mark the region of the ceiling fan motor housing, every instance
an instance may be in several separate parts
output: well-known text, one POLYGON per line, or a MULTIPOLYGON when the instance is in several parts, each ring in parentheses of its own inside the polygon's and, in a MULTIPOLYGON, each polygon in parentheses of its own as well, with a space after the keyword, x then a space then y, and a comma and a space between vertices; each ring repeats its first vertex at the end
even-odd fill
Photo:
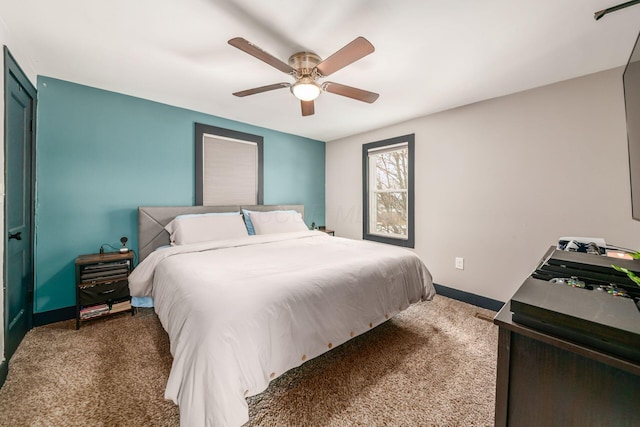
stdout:
POLYGON ((307 52, 299 52, 292 55, 289 59, 289 64, 292 68, 296 69, 298 73, 298 77, 307 76, 311 76, 315 67, 323 60, 319 56, 313 53, 307 52))

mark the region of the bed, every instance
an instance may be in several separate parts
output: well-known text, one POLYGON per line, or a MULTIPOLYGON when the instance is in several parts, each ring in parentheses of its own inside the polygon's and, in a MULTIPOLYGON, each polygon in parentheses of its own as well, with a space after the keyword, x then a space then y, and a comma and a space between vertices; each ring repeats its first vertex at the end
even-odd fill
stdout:
POLYGON ((169 207, 139 207, 139 264, 130 277, 131 296, 152 296, 156 312, 169 337, 173 362, 164 397, 179 405, 181 426, 240 426, 249 420, 246 398, 264 392, 271 380, 315 357, 384 322, 413 303, 432 299, 435 294, 430 273, 419 258, 411 251, 393 246, 329 236, 321 231, 310 231, 298 224, 293 229, 274 221, 275 215, 302 216, 305 209, 299 205, 281 206, 169 207), (198 228, 198 241, 169 246, 170 240, 176 238, 176 217, 183 221, 217 221, 223 224, 222 238, 210 240, 204 228, 198 228), (253 219, 253 227, 260 232, 255 235, 235 235, 231 230, 238 227, 236 215, 245 212, 240 217, 253 219), (205 218, 210 213, 215 219, 205 218))

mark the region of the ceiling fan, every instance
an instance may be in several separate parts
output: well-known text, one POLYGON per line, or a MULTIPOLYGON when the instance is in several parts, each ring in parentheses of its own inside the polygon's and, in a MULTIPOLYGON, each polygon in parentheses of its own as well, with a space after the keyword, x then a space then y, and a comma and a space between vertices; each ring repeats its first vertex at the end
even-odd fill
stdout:
POLYGON ((380 94, 332 82, 317 83, 318 79, 326 77, 371 53, 375 50, 374 46, 363 37, 358 37, 324 60, 314 53, 306 52, 299 52, 292 55, 286 64, 240 36, 227 41, 229 44, 294 77, 295 83, 283 82, 232 93, 236 96, 241 97, 287 87, 301 102, 302 116, 314 115, 314 100, 324 91, 372 104, 380 94))

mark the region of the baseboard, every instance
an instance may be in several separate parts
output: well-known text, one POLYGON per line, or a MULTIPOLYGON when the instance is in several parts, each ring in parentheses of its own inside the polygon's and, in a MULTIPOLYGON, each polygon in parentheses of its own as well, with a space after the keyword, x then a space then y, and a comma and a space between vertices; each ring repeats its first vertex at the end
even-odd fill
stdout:
POLYGON ((434 283, 437 293, 443 296, 477 306, 483 308, 495 311, 499 311, 505 303, 503 302, 482 296, 437 284, 434 283))
POLYGON ((5 361, 0 362, 0 388, 2 388, 8 374, 8 360, 3 360, 5 361))
POLYGON ((33 326, 35 327, 66 320, 75 319, 76 315, 76 306, 71 306, 69 307, 64 307, 59 309, 38 313, 33 313, 33 326))

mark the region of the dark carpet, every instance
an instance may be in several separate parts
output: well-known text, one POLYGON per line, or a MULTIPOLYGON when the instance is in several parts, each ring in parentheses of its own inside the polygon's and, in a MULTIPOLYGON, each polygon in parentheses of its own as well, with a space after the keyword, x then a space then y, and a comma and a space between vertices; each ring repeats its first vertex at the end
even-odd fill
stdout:
MULTIPOLYGON (((384 324, 275 379, 264 393, 249 399, 250 417, 249 426, 492 426, 494 422, 495 377, 497 343, 497 327, 476 315, 493 317, 495 313, 437 295, 434 301, 416 304, 384 324)), ((178 407, 162 398, 172 361, 167 336, 154 313, 148 309, 139 311, 134 317, 124 314, 86 323, 76 332, 73 320, 36 328, 29 332, 10 362, 8 378, 0 392, 0 426, 179 426, 178 407)))

